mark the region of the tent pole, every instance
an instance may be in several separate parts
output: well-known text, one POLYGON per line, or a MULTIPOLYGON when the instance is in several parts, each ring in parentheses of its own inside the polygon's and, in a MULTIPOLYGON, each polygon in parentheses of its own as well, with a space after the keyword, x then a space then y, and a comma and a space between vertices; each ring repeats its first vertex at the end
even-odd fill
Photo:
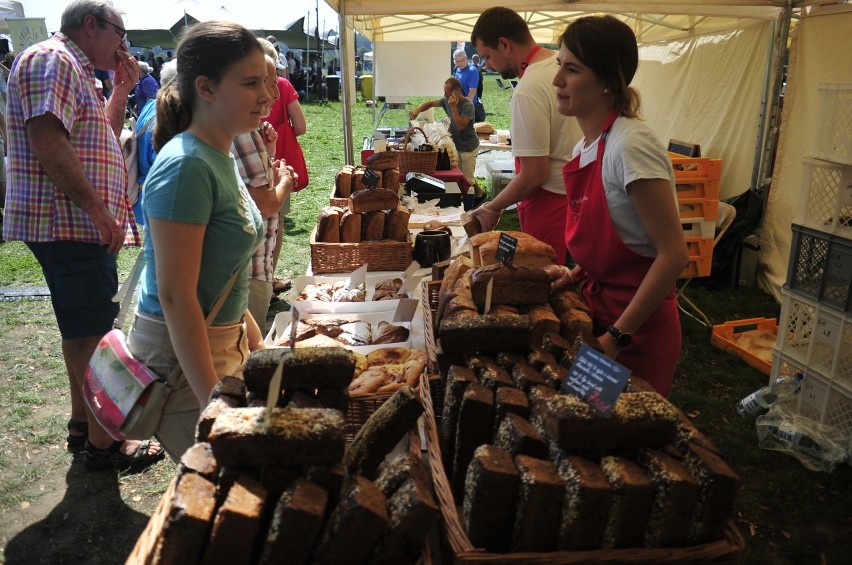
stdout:
MULTIPOLYGON (((751 184, 752 188, 760 188, 766 186, 771 180, 768 174, 778 134, 778 124, 780 117, 780 100, 784 74, 784 65, 786 58, 786 52, 793 6, 793 0, 786 0, 784 9, 775 25, 771 57, 767 64, 767 73, 764 94, 763 106, 766 110, 761 113, 761 121, 758 139, 758 145, 755 156, 751 184), (772 79, 772 87, 768 92, 770 79, 772 79)), ((763 198, 764 211, 768 194, 764 193, 763 198)))
POLYGON ((347 24, 345 0, 340 0, 338 8, 339 18, 339 40, 341 52, 340 63, 341 74, 343 79, 342 84, 343 119, 344 143, 344 152, 345 164, 354 165, 352 111, 354 88, 349 87, 354 84, 354 59, 352 55, 354 48, 354 43, 352 31, 347 24))

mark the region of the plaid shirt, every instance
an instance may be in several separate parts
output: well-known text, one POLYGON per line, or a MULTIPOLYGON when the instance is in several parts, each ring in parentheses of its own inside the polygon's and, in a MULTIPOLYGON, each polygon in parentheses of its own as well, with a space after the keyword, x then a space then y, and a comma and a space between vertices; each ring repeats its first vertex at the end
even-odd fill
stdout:
POLYGON ((36 242, 67 240, 86 242, 99 242, 100 234, 87 213, 77 206, 47 175, 29 144, 26 126, 27 120, 50 113, 61 121, 76 152, 85 175, 110 212, 122 226, 130 228, 125 244, 139 244, 134 221, 127 195, 127 175, 121 148, 94 88, 94 67, 77 45, 59 32, 51 38, 30 47, 19 56, 11 70, 7 110, 8 146, 8 191, 5 210, 4 235, 6 239, 36 242))
MULTIPOLYGON (((257 129, 247 134, 240 135, 234 138, 231 149, 235 159, 240 176, 248 188, 266 187, 271 184, 271 165, 261 132, 257 129)), ((273 262, 273 255, 279 223, 279 213, 277 212, 264 220, 266 229, 263 242, 256 250, 249 264, 249 277, 270 283, 274 281, 273 262)))

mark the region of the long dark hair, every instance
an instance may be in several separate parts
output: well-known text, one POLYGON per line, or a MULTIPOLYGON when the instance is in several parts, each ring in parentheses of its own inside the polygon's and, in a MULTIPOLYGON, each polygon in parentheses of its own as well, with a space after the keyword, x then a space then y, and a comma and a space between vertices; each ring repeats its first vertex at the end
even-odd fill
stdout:
POLYGON ((638 47, 635 35, 628 25, 612 16, 588 16, 580 18, 569 25, 560 37, 559 43, 564 46, 586 66, 590 68, 613 93, 615 110, 622 116, 634 118, 639 115, 640 101, 639 93, 629 85, 633 78, 638 66, 638 47))
POLYGON ((196 98, 195 83, 197 77, 204 76, 217 83, 231 66, 252 52, 262 52, 262 48, 252 32, 235 23, 226 21, 207 21, 188 28, 178 44, 176 52, 177 68, 177 78, 162 88, 157 97, 157 119, 153 139, 155 150, 159 151, 172 137, 188 128, 192 119, 192 108, 196 98))

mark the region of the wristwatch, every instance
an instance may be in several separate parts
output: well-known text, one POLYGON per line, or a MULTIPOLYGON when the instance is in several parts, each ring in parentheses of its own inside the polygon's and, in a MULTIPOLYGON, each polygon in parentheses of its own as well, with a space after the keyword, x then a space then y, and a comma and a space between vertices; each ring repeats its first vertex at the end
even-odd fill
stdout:
POLYGON ((619 330, 613 325, 610 325, 606 330, 614 339, 617 346, 622 349, 628 347, 632 342, 632 336, 630 333, 626 333, 619 330))

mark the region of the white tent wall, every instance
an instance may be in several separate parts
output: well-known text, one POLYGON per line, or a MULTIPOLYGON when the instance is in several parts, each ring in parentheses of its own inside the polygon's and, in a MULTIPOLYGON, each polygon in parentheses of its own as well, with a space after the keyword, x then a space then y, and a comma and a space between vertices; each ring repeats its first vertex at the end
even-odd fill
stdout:
POLYGON ((771 23, 763 21, 720 33, 704 34, 681 40, 657 42, 640 46, 640 63, 633 85, 640 93, 642 101, 642 116, 664 144, 671 138, 700 144, 703 156, 723 159, 723 172, 721 182, 721 199, 740 194, 750 186, 760 113, 760 106, 766 72, 771 23))
POLYGON ((852 7, 839 7, 837 12, 826 11, 802 18, 795 32, 790 51, 787 86, 784 98, 779 145, 760 240, 758 284, 780 300, 780 287, 785 283, 792 239, 791 223, 801 217, 803 208, 799 205, 803 190, 803 158, 812 154, 822 126, 819 122, 820 112, 819 83, 852 83, 852 42, 848 39, 852 24, 852 7))

